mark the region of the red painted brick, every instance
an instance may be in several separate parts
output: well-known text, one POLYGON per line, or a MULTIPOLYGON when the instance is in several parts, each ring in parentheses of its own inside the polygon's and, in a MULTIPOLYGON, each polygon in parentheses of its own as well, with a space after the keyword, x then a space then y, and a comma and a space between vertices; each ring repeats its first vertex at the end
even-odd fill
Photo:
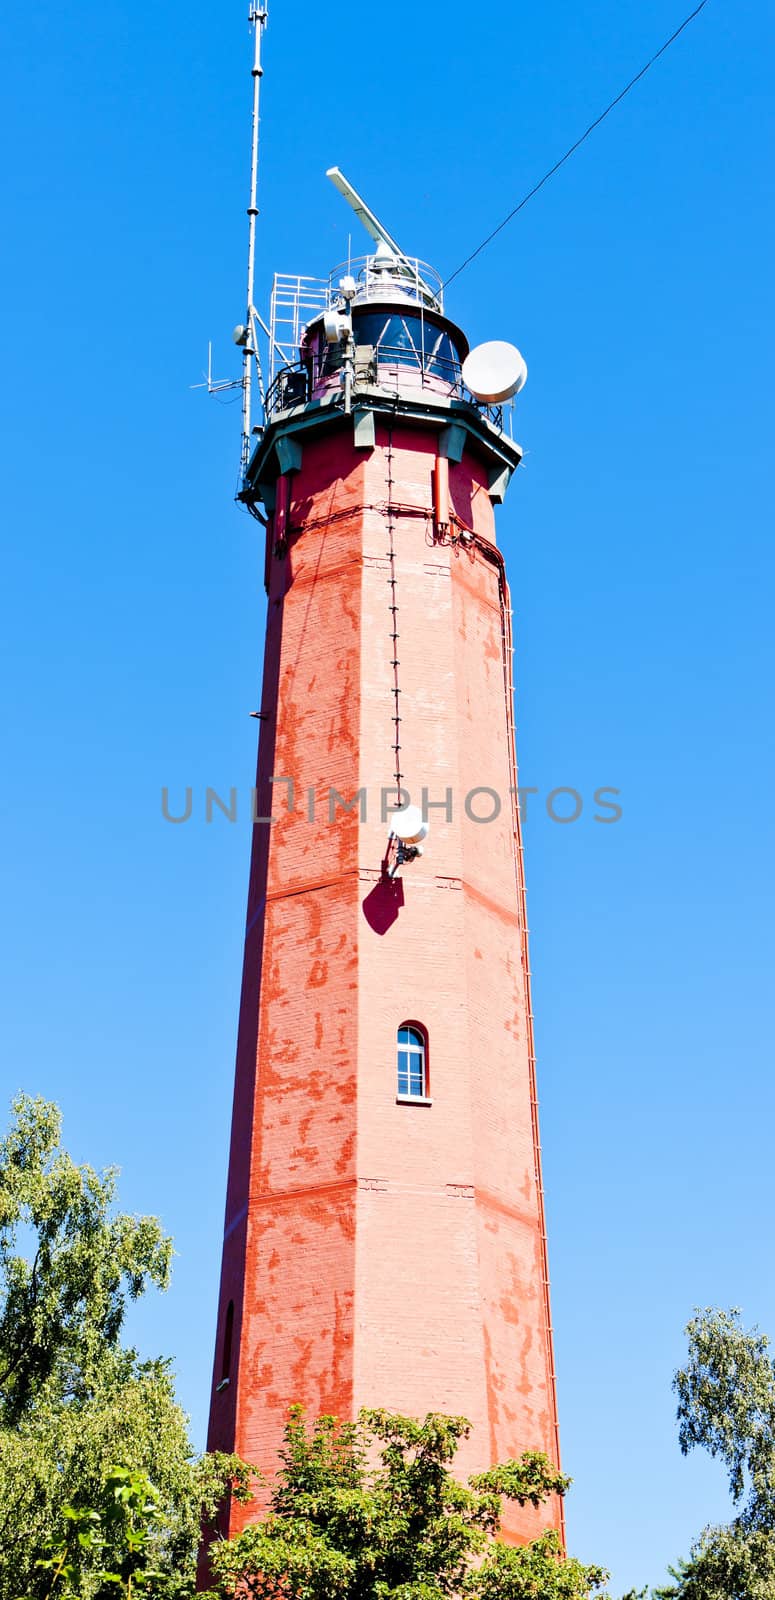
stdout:
MULTIPOLYGON (((506 688, 503 599, 485 464, 467 453, 449 472, 456 516, 478 536, 467 545, 435 542, 431 508, 436 435, 396 422, 391 441, 382 425, 373 452, 355 451, 345 417, 336 434, 305 442, 302 468, 292 481, 290 550, 272 561, 262 706, 272 716, 262 727, 257 779, 260 812, 279 819, 254 831, 209 1446, 236 1451, 271 1474, 289 1404, 350 1416, 364 1403, 419 1415, 435 1410, 466 1414, 475 1426, 459 1458, 463 1472, 535 1447, 558 1455, 526 973, 521 865, 510 798, 512 724, 506 688), (379 819, 379 789, 393 783, 393 685, 387 480, 391 450, 398 633, 401 767, 413 799, 453 792, 454 820, 433 809, 425 854, 404 869, 393 892, 377 888, 387 831, 379 819), (396 1028, 408 1018, 421 1022, 429 1036, 431 1106, 396 1104, 396 1028), (500 815, 485 825, 465 816, 464 796, 482 785, 502 797, 500 815), (368 789, 368 821, 340 810, 332 827, 326 805, 330 785, 347 798, 368 789), (229 1384, 218 1393, 228 1302, 236 1306, 229 1384), (375 893, 402 901, 393 920, 371 916, 375 893), (294 778, 296 807, 287 811, 284 786, 268 784, 272 774, 294 778), (308 788, 316 791, 316 819, 307 818, 308 788)), ((559 1505, 507 1512, 507 1534, 523 1540, 562 1520, 559 1505)), ((245 1518, 235 1505, 231 1530, 245 1518)))

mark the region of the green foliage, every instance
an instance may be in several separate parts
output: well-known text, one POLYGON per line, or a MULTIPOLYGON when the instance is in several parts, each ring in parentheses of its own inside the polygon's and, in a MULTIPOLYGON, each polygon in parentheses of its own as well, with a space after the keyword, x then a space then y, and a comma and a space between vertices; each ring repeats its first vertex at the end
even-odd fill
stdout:
POLYGON ((364 1411, 352 1425, 324 1416, 307 1428, 302 1412, 295 1407, 286 1429, 281 1469, 265 1519, 249 1526, 234 1540, 214 1545, 210 1554, 214 1571, 227 1594, 248 1594, 260 1600, 421 1600, 458 1596, 471 1600, 585 1600, 606 1582, 603 1570, 563 1559, 555 1534, 549 1533, 521 1550, 497 1543, 502 1495, 521 1504, 539 1505, 552 1494, 564 1494, 570 1482, 542 1455, 533 1452, 461 1484, 449 1470, 461 1441, 470 1431, 465 1418, 430 1415, 421 1423, 381 1411, 364 1411))
POLYGON ((532 1600, 536 1596, 542 1600, 576 1600, 602 1588, 609 1576, 604 1569, 594 1566, 584 1566, 574 1558, 562 1559, 558 1536, 552 1531, 548 1531, 527 1546, 517 1547, 493 1544, 480 1568, 469 1574, 463 1592, 473 1600, 532 1600))
POLYGON ((246 1494, 247 1469, 231 1457, 196 1457, 189 1442, 187 1419, 176 1402, 168 1363, 142 1360, 119 1342, 126 1304, 151 1284, 167 1286, 172 1246, 155 1219, 114 1215, 115 1175, 76 1165, 60 1146, 61 1119, 57 1107, 24 1096, 14 1103, 15 1121, 0 1148, 0 1600, 46 1600, 56 1573, 56 1594, 109 1595, 105 1572, 123 1573, 129 1544, 143 1527, 143 1561, 149 1570, 164 1571, 164 1596, 191 1594, 202 1518, 212 1520, 227 1486, 246 1494), (128 1524, 127 1500, 141 1480, 147 1485, 147 1516, 133 1505, 134 1533, 128 1524))
MULTIPOLYGON (((168 1512, 146 1472, 114 1466, 103 1473, 94 1505, 63 1505, 57 1531, 33 1566, 40 1583, 24 1600, 34 1600, 41 1593, 49 1600, 83 1600, 87 1597, 124 1597, 131 1600, 133 1592, 148 1594, 149 1600, 175 1600, 193 1594, 194 1568, 170 1542, 172 1527, 168 1512)), ((202 1499, 201 1510, 204 1517, 212 1510, 211 1491, 220 1499, 224 1489, 224 1467, 231 1480, 234 1464, 227 1458, 207 1458, 206 1485, 200 1475, 199 1495, 191 1497, 194 1508, 202 1499)), ((236 1488, 237 1497, 248 1498, 240 1471, 236 1488)))
POLYGON ((165 1592, 165 1573, 153 1565, 153 1534, 161 1519, 159 1507, 153 1487, 145 1473, 117 1467, 109 1471, 102 1482, 99 1508, 62 1507, 62 1535, 50 1544, 48 1553, 38 1558, 35 1565, 47 1582, 47 1593, 59 1600, 73 1600, 83 1594, 90 1576, 99 1589, 111 1584, 115 1595, 123 1594, 130 1600, 133 1589, 141 1592, 152 1585, 157 1594, 165 1592))
MULTIPOLYGON (((110 1353, 88 1396, 64 1400, 51 1383, 15 1429, 0 1429, 0 1600, 16 1600, 22 1593, 43 1599, 49 1589, 35 1563, 41 1552, 62 1539, 65 1505, 100 1510, 106 1478, 116 1461, 129 1470, 145 1473, 153 1484, 159 1515, 152 1542, 156 1564, 175 1574, 172 1592, 183 1594, 191 1592, 202 1519, 212 1522, 226 1487, 234 1484, 237 1496, 246 1494, 247 1469, 234 1458, 217 1456, 196 1457, 189 1442, 186 1417, 174 1399, 172 1379, 165 1362, 140 1363, 131 1351, 110 1353)), ((89 1552, 81 1565, 82 1594, 94 1594, 99 1565, 120 1561, 119 1527, 105 1528, 106 1555, 89 1552)))
POLYGON ((770 1341, 755 1328, 748 1332, 742 1326, 739 1311, 699 1311, 688 1325, 689 1352, 686 1366, 675 1375, 674 1387, 678 1395, 679 1442, 684 1453, 699 1445, 724 1462, 728 1469, 730 1491, 735 1505, 748 1495, 740 1517, 741 1524, 750 1529, 775 1527, 775 1368, 768 1353, 770 1341))
POLYGON ((56 1375, 61 1390, 74 1395, 87 1391, 93 1372, 99 1369, 106 1350, 117 1346, 128 1299, 137 1299, 149 1283, 167 1287, 172 1247, 155 1218, 110 1214, 117 1176, 112 1170, 99 1175, 88 1166, 77 1166, 60 1145, 61 1115, 56 1105, 22 1095, 14 1101, 15 1122, 0 1146, 0 1417, 8 1425, 20 1420, 47 1382, 56 1375), (32 1241, 28 1254, 19 1252, 19 1236, 32 1241))
POLYGON ((690 1558, 670 1571, 675 1582, 654 1592, 654 1600, 771 1600, 775 1592, 775 1539, 771 1533, 746 1529, 734 1524, 729 1527, 714 1527, 706 1529, 692 1548, 690 1558))
POLYGON ((733 1503, 741 1507, 738 1517, 727 1527, 708 1527, 693 1546, 688 1559, 670 1572, 674 1582, 655 1592, 654 1600, 771 1600, 775 1592, 775 1367, 769 1353, 769 1340, 756 1329, 744 1330, 739 1311, 699 1310, 686 1328, 689 1343, 687 1364, 675 1374, 674 1388, 678 1396, 679 1441, 684 1454, 699 1446, 726 1465, 733 1503))

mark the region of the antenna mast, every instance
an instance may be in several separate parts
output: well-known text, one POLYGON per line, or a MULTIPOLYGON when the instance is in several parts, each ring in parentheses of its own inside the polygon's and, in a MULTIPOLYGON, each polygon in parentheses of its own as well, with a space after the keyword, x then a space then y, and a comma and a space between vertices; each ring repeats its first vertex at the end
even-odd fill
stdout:
POLYGON ((242 440, 241 463, 243 479, 249 462, 252 436, 252 419, 251 412, 253 365, 254 361, 260 397, 263 405, 264 394, 258 342, 257 315, 254 304, 255 248, 256 233, 259 143, 260 83, 263 72, 261 61, 262 34, 267 22, 267 6, 250 0, 249 21, 254 31, 254 59, 252 68, 253 88, 250 201, 247 213, 249 221, 246 324, 238 341, 243 346, 243 369, 242 440))

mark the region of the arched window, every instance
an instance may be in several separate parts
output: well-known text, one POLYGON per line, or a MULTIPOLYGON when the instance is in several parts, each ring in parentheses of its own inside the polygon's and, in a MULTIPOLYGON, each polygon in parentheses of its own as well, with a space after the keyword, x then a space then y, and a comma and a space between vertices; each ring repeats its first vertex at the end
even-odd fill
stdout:
POLYGON ((424 1099, 428 1096, 427 1040, 424 1030, 414 1023, 404 1023, 399 1027, 397 1035, 397 1091, 399 1097, 424 1099))

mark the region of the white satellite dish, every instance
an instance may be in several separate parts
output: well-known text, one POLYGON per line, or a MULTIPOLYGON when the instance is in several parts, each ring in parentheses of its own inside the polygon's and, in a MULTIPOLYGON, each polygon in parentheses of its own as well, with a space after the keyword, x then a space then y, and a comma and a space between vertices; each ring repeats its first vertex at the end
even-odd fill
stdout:
POLYGON ((414 805, 409 805, 392 813, 391 820, 391 830, 394 836, 400 840, 402 844, 421 844, 428 834, 430 825, 423 818, 420 808, 414 805))
POLYGON ((496 404, 512 398, 523 388, 527 378, 527 366, 517 347, 505 341, 489 341, 475 347, 466 358, 462 367, 463 382, 475 397, 485 403, 496 404))

